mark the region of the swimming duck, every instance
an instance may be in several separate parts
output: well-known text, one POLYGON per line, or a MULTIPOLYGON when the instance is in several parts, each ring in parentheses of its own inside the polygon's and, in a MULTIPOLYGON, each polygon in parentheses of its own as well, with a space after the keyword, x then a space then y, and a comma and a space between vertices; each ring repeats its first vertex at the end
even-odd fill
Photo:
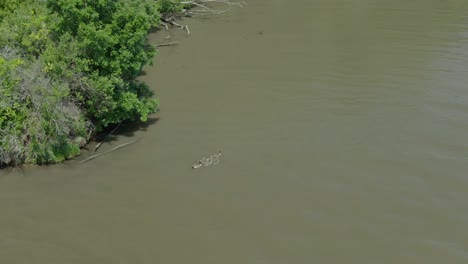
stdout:
POLYGON ((196 169, 201 167, 202 165, 202 163, 200 159, 197 164, 196 162, 196 164, 192 165, 192 169, 196 169))
POLYGON ((208 166, 212 165, 213 161, 213 156, 211 156, 205 160, 203 164, 205 167, 208 166))
POLYGON ((222 152, 220 150, 218 153, 210 156, 211 157, 206 158, 204 157, 199 160, 197 164, 192 165, 193 170, 194 169, 199 168, 203 166, 208 167, 206 166, 215 165, 219 163, 219 158, 222 154, 222 152))

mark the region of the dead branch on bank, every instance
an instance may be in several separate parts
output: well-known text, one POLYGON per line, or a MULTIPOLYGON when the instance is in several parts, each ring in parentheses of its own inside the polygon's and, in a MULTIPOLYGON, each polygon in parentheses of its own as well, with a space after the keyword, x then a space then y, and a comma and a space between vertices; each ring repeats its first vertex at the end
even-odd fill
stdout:
POLYGON ((122 123, 122 122, 120 123, 108 134, 104 137, 104 139, 95 146, 93 153, 95 153, 97 150, 108 137, 119 128, 122 123))
POLYGON ((169 21, 169 23, 175 26, 179 27, 184 30, 184 28, 187 32, 187 35, 190 35, 190 31, 188 27, 188 25, 183 26, 173 21, 169 21))
POLYGON ((174 15, 169 16, 171 17, 164 18, 164 17, 160 19, 166 23, 161 23, 161 25, 165 26, 166 30, 169 30, 168 27, 167 23, 180 28, 187 31, 187 35, 190 35, 190 31, 187 25, 182 26, 174 21, 175 19, 174 15))
POLYGON ((156 44, 156 47, 171 46, 173 46, 179 44, 179 42, 177 41, 172 42, 164 43, 156 44))
MULTIPOLYGON (((217 15, 225 13, 231 10, 233 6, 243 7, 249 5, 245 2, 232 2, 228 0, 192 0, 188 1, 183 1, 179 3, 186 5, 190 9, 184 9, 180 12, 172 13, 163 15, 161 19, 162 22, 160 24, 166 28, 166 30, 169 30, 168 24, 175 26, 187 31, 187 35, 190 35, 190 31, 187 25, 181 25, 174 21, 184 16, 189 17, 198 16, 217 15), (208 6, 217 5, 215 4, 227 5, 227 8, 223 9, 216 9, 208 6)), ((159 46, 171 46, 169 45, 156 45, 159 46)))
POLYGON ((216 15, 221 14, 227 12, 232 9, 232 6, 236 6, 243 7, 249 5, 245 2, 232 2, 228 0, 194 0, 192 1, 185 1, 181 2, 182 4, 191 5, 200 8, 199 10, 195 9, 187 11, 188 14, 203 15, 207 15, 203 12, 208 12, 216 15), (224 4, 228 6, 228 8, 223 10, 213 9, 206 5, 210 3, 224 4))
POLYGON ((131 144, 135 143, 138 139, 136 140, 132 140, 134 141, 129 142, 119 145, 108 151, 106 151, 102 153, 93 155, 89 157, 84 160, 77 162, 80 164, 96 158, 102 155, 104 155, 112 152, 117 150, 118 149, 131 144))
POLYGON ((160 22, 160 25, 164 26, 167 31, 169 30, 169 28, 167 24, 162 22, 160 22))

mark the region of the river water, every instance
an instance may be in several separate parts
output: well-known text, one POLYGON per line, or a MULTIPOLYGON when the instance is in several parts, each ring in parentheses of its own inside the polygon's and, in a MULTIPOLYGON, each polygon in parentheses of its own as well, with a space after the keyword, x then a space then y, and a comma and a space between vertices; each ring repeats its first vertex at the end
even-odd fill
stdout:
POLYGON ((151 36, 153 43, 178 40, 181 45, 161 48, 154 66, 146 68, 142 79, 154 88, 161 101, 161 111, 153 116, 147 126, 122 128, 98 150, 103 152, 123 143, 138 139, 136 143, 82 164, 72 161, 50 167, 3 170, 0 177, 0 263, 16 264, 113 263, 198 263, 202 264, 341 263, 468 263, 468 1, 462 0, 353 0, 250 0, 245 8, 235 7, 229 12, 212 18, 185 19, 182 23, 189 25, 191 34, 188 38, 182 30, 163 31, 151 36), (223 150, 222 160, 215 166, 192 170, 191 165, 202 156, 212 154, 223 150))

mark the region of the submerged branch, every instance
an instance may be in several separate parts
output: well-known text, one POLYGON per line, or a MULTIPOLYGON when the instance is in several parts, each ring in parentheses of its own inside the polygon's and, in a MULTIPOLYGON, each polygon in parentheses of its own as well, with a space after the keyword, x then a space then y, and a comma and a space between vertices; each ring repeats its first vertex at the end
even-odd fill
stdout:
POLYGON ((249 5, 245 2, 232 2, 228 0, 191 0, 189 1, 182 1, 179 3, 190 7, 188 9, 184 9, 180 12, 165 14, 161 20, 165 23, 160 23, 168 30, 168 24, 180 27, 182 29, 186 29, 189 36, 190 32, 187 25, 183 26, 173 21, 177 18, 184 16, 198 15, 199 16, 213 15, 217 15, 225 13, 231 10, 232 6, 236 6, 243 7, 249 5), (216 9, 208 6, 212 6, 215 4, 227 5, 227 9, 216 9))
POLYGON ((167 31, 169 30, 168 25, 166 23, 160 22, 161 25, 164 26, 167 31))
POLYGON ((122 123, 122 122, 118 124, 109 134, 104 137, 104 139, 95 146, 93 153, 95 153, 97 150, 108 137, 119 128, 122 123))
POLYGON ((102 155, 104 155, 112 152, 118 149, 131 144, 135 143, 138 139, 133 141, 125 143, 115 147, 112 149, 99 154, 93 155, 84 160, 77 162, 80 164, 96 158, 102 155))
POLYGON ((156 44, 156 47, 171 46, 179 44, 179 42, 177 41, 172 42, 164 43, 156 44))

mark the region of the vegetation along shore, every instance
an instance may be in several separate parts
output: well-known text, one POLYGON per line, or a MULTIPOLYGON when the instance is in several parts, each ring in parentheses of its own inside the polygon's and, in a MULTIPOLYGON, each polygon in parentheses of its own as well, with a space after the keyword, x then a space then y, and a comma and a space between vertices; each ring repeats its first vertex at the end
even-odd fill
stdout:
MULTIPOLYGON (((207 7, 205 1, 159 0, 119 0, 109 1, 87 0, 4 0, 0 5, 0 166, 15 166, 25 164, 42 164, 55 163, 79 155, 81 149, 96 132, 124 121, 146 121, 149 115, 158 110, 159 100, 147 85, 136 80, 144 66, 151 63, 157 52, 155 46, 148 44, 147 35, 151 29, 171 24, 179 26, 173 19, 180 14, 189 15, 196 12, 200 14, 218 12, 207 7), (192 7, 203 7, 198 11, 187 11, 192 7)), ((180 26, 190 34, 188 26, 180 26)))

